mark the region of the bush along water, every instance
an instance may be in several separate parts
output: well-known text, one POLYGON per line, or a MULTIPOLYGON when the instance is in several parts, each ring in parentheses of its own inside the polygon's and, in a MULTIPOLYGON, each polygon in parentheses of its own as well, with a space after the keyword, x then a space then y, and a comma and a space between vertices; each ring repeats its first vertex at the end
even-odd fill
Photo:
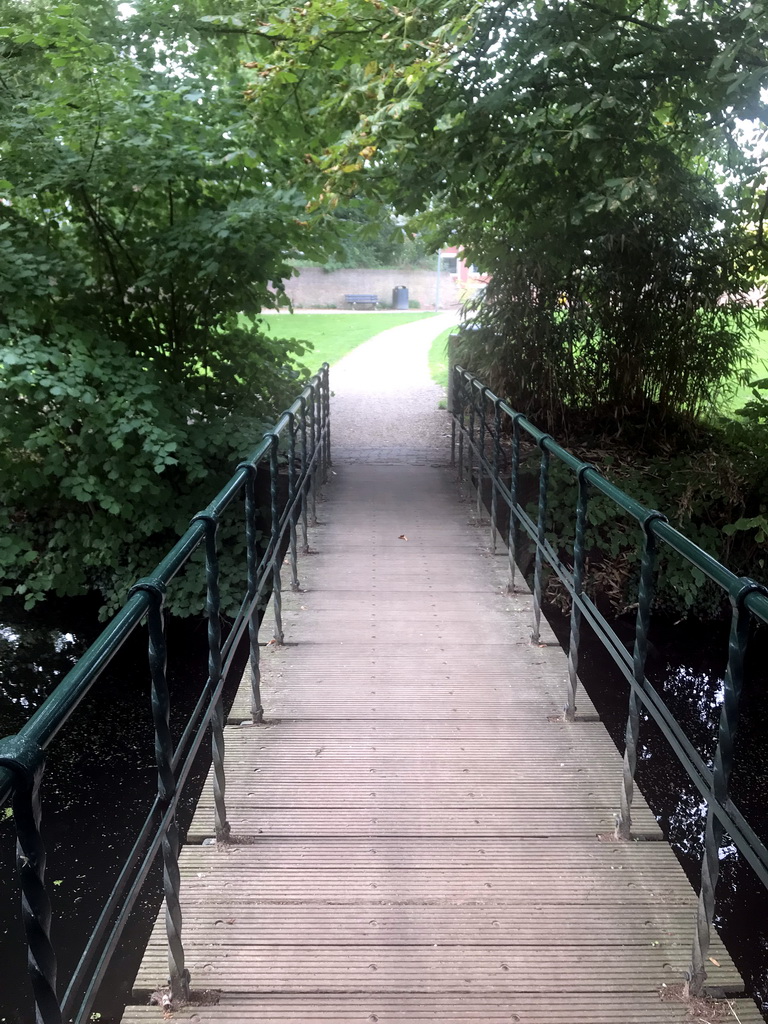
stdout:
MULTIPOLYGON (((640 502, 665 514, 672 525, 736 573, 764 580, 768 573, 768 430, 764 425, 743 420, 725 420, 715 426, 688 433, 674 446, 668 439, 651 450, 617 437, 571 431, 571 450, 640 502)), ((635 608, 642 539, 640 525, 602 495, 590 495, 585 588, 610 615, 620 615, 635 608)), ((655 611, 674 621, 691 617, 703 620, 719 619, 726 611, 723 593, 702 572, 662 545, 659 551, 659 566, 655 596, 655 611)), ((577 493, 573 474, 553 460, 550 468, 547 537, 566 562, 572 558, 577 493)), ((539 450, 532 448, 524 451, 521 476, 528 513, 536 520, 539 450)), ((546 598, 561 609, 569 608, 569 597, 554 574, 548 576, 546 598)))
MULTIPOLYGON (((289 256, 314 251, 305 215, 306 199, 274 162, 268 133, 243 120, 241 94, 209 74, 211 67, 239 66, 227 37, 198 32, 190 46, 186 16, 152 20, 147 4, 128 15, 102 3, 49 9, 12 1, 0 38, 4 69, 0 124, 4 144, 0 202, 0 471, 3 481, 0 539, 0 596, 21 596, 28 607, 47 597, 100 591, 106 612, 120 605, 131 582, 171 546, 297 390, 291 351, 302 353, 301 344, 272 338, 258 329, 261 308, 286 304, 281 282, 291 274, 289 256)), ((184 613, 197 606, 198 583, 184 580, 174 589, 173 610, 184 613)))

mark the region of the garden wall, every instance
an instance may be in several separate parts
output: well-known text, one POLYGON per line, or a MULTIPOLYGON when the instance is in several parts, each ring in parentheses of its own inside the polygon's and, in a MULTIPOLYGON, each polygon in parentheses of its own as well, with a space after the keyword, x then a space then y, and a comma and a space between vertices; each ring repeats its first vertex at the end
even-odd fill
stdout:
MULTIPOLYGON (((437 286, 436 271, 403 269, 346 269, 327 271, 322 268, 300 268, 298 275, 285 281, 286 292, 296 308, 348 308, 344 298, 345 294, 376 294, 381 304, 389 309, 392 305, 392 290, 398 286, 408 287, 409 299, 418 303, 418 308, 435 309, 437 286)), ((439 301, 440 308, 449 309, 458 306, 463 298, 462 287, 455 274, 440 272, 439 301)))

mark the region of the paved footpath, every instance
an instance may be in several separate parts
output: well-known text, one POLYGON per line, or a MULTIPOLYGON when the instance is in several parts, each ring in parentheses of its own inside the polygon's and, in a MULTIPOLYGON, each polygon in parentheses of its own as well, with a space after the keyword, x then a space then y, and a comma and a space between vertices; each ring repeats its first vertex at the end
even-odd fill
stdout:
POLYGON ((331 385, 334 396, 331 407, 331 423, 334 462, 396 462, 414 465, 426 462, 446 462, 449 456, 450 424, 447 413, 437 407, 445 396, 444 390, 431 380, 428 365, 428 354, 433 339, 457 323, 456 313, 444 313, 429 318, 386 330, 350 353, 331 369, 331 385))
MULTIPOLYGON (((308 555, 301 560, 302 591, 284 596, 286 644, 263 647, 266 723, 252 725, 247 683, 236 700, 227 725, 228 811, 234 842, 220 847, 202 844, 212 833, 212 786, 205 788, 182 857, 183 935, 194 988, 218 990, 218 1004, 176 1008, 172 1019, 210 1024, 344 1024, 444 1022, 459 1024, 632 1024, 734 1019, 755 1024, 760 1018, 750 1002, 736 999, 722 1017, 697 1016, 669 997, 688 963, 695 896, 641 797, 634 808, 638 842, 610 842, 621 777, 621 760, 585 695, 574 724, 560 720, 567 671, 565 657, 548 631, 543 647, 530 644, 530 594, 505 592, 504 559, 493 555, 447 468, 447 421, 425 376, 397 379, 388 359, 427 350, 417 325, 375 338, 332 370, 335 460, 308 555)), ((135 984, 135 999, 143 1003, 167 975, 163 927, 159 920, 135 984)), ((741 981, 721 943, 714 941, 710 980, 733 994, 741 992, 741 981)), ((124 1014, 126 1024, 146 1024, 162 1016, 157 1006, 135 1005, 124 1014)))

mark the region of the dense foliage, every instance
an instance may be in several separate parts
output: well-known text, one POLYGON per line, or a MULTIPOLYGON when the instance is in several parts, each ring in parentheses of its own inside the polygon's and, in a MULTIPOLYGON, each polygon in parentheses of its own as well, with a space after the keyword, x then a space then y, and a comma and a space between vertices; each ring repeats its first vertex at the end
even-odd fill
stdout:
MULTIPOLYGON (((391 261, 401 213, 424 251, 457 242, 491 278, 475 330, 465 335, 463 359, 528 412, 556 427, 593 412, 602 423, 677 426, 713 409, 722 389, 745 372, 751 313, 741 298, 764 264, 765 168, 740 145, 740 117, 763 128, 768 13, 760 3, 529 0, 511 4, 439 0, 312 0, 297 6, 222 0, 67 3, 45 8, 40 0, 2 0, 0 108, 0 362, 4 368, 0 439, 11 529, 0 540, 11 583, 33 601, 50 590, 66 594, 97 583, 113 601, 131 573, 139 546, 160 547, 214 490, 219 475, 292 388, 284 343, 264 338, 252 322, 262 307, 281 302, 280 283, 296 260, 391 261), (119 580, 105 577, 106 564, 120 565, 119 580)), ((748 498, 742 521, 762 514, 748 498)))
POLYGON ((735 144, 735 115, 758 91, 757 79, 726 94, 718 69, 722 47, 741 23, 744 10, 717 17, 719 4, 685 7, 546 3, 486 13, 477 51, 458 62, 463 95, 449 105, 452 137, 469 165, 465 181, 446 180, 446 195, 482 209, 482 216, 461 221, 468 243, 484 251, 495 273, 478 319, 488 330, 467 338, 466 356, 521 408, 558 427, 572 410, 601 409, 617 420, 640 413, 697 415, 711 407, 713 392, 745 368, 750 315, 742 298, 753 281, 746 224, 750 212, 744 182, 753 183, 758 170, 735 144))
MULTIPOLYGON (((0 459, 8 528, 0 538, 0 555, 7 579, 4 591, 24 594, 29 604, 48 593, 75 594, 97 585, 112 606, 123 598, 127 586, 186 527, 187 519, 206 503, 296 387, 285 342, 260 334, 252 322, 262 307, 281 302, 281 281, 291 273, 285 258, 308 250, 304 196, 272 165, 235 89, 239 68, 227 38, 207 38, 169 4, 136 3, 133 17, 121 18, 114 3, 46 7, 25 2, 4 4, 0 106, 0 294, 0 389, 0 459), (209 73, 218 64, 231 68, 229 80, 209 73)), ((175 607, 184 609, 190 592, 181 589, 175 607)))
POLYGON ((319 173, 322 202, 332 206, 358 189, 388 198, 437 243, 449 240, 463 244, 472 260, 494 275, 478 317, 488 330, 467 335, 464 351, 471 365, 528 412, 561 424, 568 410, 604 404, 615 418, 647 412, 695 416, 711 404, 712 393, 745 370, 750 317, 740 298, 755 278, 749 226, 759 210, 764 171, 738 144, 737 118, 761 118, 767 18, 761 4, 590 2, 575 4, 560 0, 467 6, 429 3, 396 7, 362 1, 350 4, 314 3, 288 11, 262 28, 253 65, 259 71, 250 91, 257 117, 281 99, 300 125, 304 108, 320 115, 342 94, 338 122, 325 120, 321 137, 298 133, 319 173))
MULTIPOLYGON (((618 464, 651 458, 648 473, 628 471, 624 484, 654 504, 668 504, 678 523, 717 554, 748 570, 766 556, 764 473, 768 446, 758 394, 749 426, 702 427, 736 383, 748 379, 751 332, 760 316, 743 298, 765 269, 766 168, 761 154, 768 113, 763 97, 768 39, 768 10, 759 2, 661 2, 536 0, 468 5, 461 11, 451 3, 388 4, 353 0, 348 4, 314 3, 287 11, 262 29, 258 77, 251 87, 255 110, 283 101, 294 113, 306 106, 321 113, 343 89, 338 132, 326 119, 322 140, 301 139, 317 172, 319 203, 330 208, 361 191, 388 200, 434 243, 458 242, 491 279, 460 346, 460 360, 542 424, 593 447, 616 444, 618 464), (734 467, 725 477, 709 463, 734 467)), ((671 566, 663 588, 668 607, 703 610, 708 599, 703 584, 671 566)), ((624 550, 621 534, 605 521, 603 535, 613 560, 601 576, 615 575, 624 550)), ((567 549, 567 534, 554 522, 555 533, 567 549)))
POLYGON ((353 197, 324 221, 329 234, 326 255, 319 264, 327 270, 346 268, 408 268, 435 269, 437 250, 422 239, 409 233, 399 217, 378 202, 353 197))
MULTIPOLYGON (((737 574, 763 579, 768 572, 768 446, 740 422, 732 422, 724 429, 700 430, 696 436, 678 440, 677 448, 668 443, 649 451, 630 437, 581 437, 573 447, 579 456, 597 467, 601 473, 647 507, 661 509, 675 527, 737 574)), ((643 533, 635 519, 623 513, 610 499, 591 493, 586 544, 586 589, 605 611, 617 615, 635 611, 643 533)), ((691 615, 702 621, 716 619, 729 609, 723 592, 700 571, 663 544, 659 546, 659 568, 655 585, 655 606, 673 621, 691 615)), ((574 513, 578 491, 572 472, 553 459, 550 477, 548 539, 570 561, 574 540, 574 513)), ((536 519, 540 451, 532 446, 523 456, 523 487, 529 513, 536 519)), ((570 597, 554 573, 547 575, 546 598, 565 611, 570 610, 570 597)))

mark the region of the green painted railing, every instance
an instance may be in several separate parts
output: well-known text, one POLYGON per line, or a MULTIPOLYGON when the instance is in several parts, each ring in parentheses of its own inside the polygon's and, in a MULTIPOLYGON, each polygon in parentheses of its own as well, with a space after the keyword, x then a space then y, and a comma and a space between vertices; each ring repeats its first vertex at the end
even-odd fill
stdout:
POLYGON ((729 789, 734 763, 734 747, 739 721, 745 655, 753 623, 768 623, 768 589, 750 578, 739 578, 670 525, 661 512, 647 508, 604 478, 593 466, 576 458, 461 367, 454 367, 452 381, 452 458, 463 484, 474 490, 479 511, 485 488, 490 488, 491 544, 496 547, 499 501, 508 507, 509 586, 513 590, 523 531, 535 547, 532 640, 539 640, 543 569, 547 562, 571 596, 568 684, 563 712, 566 720, 573 720, 577 710, 579 645, 582 620, 588 621, 630 685, 617 839, 629 840, 632 828, 631 812, 637 759, 641 707, 654 720, 705 802, 707 809, 700 889, 688 983, 690 994, 700 995, 704 988, 719 869, 719 850, 726 831, 764 886, 768 887, 768 851, 732 800, 729 789), (661 545, 670 548, 720 587, 731 603, 731 623, 724 691, 715 756, 711 766, 693 745, 644 672, 658 553, 661 545), (602 494, 637 521, 642 540, 634 649, 632 656, 583 589, 590 494, 602 494), (573 567, 567 567, 546 537, 551 459, 570 469, 578 486, 574 516, 573 567), (540 450, 537 518, 534 522, 521 503, 521 440, 524 436, 540 450))
POLYGON ((0 809, 11 801, 17 836, 17 864, 37 1024, 88 1021, 102 979, 152 865, 162 850, 171 997, 184 999, 189 993, 190 977, 184 965, 176 810, 195 758, 211 727, 216 837, 223 842, 229 838, 225 799, 224 717, 222 696, 240 640, 249 633, 252 712, 255 722, 263 717, 260 688, 258 607, 271 587, 275 612, 275 639, 282 643, 281 598, 281 565, 286 547, 289 552, 292 589, 297 589, 297 526, 301 526, 304 551, 308 551, 308 526, 316 524, 317 483, 325 479, 330 461, 330 444, 328 367, 325 363, 206 509, 194 517, 188 530, 150 575, 136 582, 124 607, 56 689, 16 735, 0 740, 0 809), (46 854, 41 835, 41 786, 48 748, 132 632, 147 618, 151 691, 158 784, 156 798, 62 998, 58 994, 56 953, 50 939, 51 907, 45 880, 46 854), (166 589, 199 546, 205 545, 206 611, 208 626, 208 680, 174 750, 169 726, 170 706, 167 682, 163 606, 166 589), (217 527, 225 511, 239 498, 244 502, 248 579, 237 616, 222 644, 220 626, 217 527), (268 468, 270 487, 270 532, 265 551, 259 547, 256 475, 260 466, 268 468), (283 460, 287 461, 287 501, 280 469, 283 460))

